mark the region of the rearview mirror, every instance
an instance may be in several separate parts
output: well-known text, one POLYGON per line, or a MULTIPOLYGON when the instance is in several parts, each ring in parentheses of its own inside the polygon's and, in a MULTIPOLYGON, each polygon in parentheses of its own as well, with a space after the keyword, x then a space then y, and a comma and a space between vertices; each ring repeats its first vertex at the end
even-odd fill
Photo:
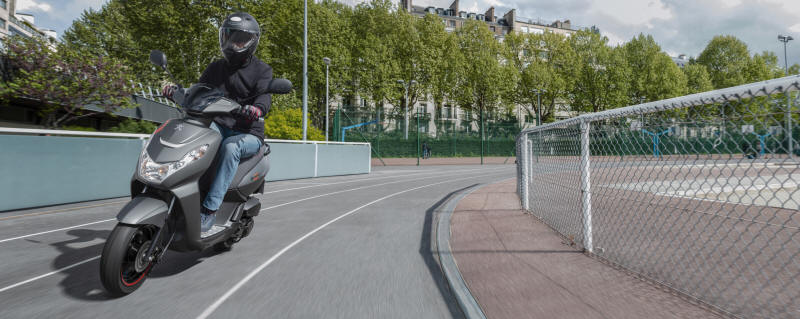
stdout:
POLYGON ((165 54, 159 50, 152 50, 150 54, 150 62, 157 66, 162 67, 160 68, 166 69, 167 63, 167 59, 165 54))
POLYGON ((281 78, 273 78, 268 86, 267 93, 282 94, 286 94, 291 92, 292 88, 292 84, 289 80, 281 78))

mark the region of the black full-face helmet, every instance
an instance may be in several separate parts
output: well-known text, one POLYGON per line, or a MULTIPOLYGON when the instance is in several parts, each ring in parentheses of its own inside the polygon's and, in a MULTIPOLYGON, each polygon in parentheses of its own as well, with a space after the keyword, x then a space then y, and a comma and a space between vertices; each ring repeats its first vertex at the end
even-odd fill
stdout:
POLYGON ((219 30, 219 34, 220 48, 225 59, 230 65, 240 65, 245 63, 254 53, 258 45, 260 37, 260 26, 253 16, 247 13, 239 12, 230 15, 226 18, 219 30))

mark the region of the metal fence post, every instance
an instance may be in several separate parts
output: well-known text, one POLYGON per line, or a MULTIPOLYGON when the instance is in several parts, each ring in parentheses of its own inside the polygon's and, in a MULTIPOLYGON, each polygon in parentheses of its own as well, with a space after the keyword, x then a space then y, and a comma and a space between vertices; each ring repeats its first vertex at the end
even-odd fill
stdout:
POLYGON ((591 204, 590 166, 590 120, 582 120, 580 124, 581 134, 581 171, 582 187, 581 187, 583 202, 583 218, 584 246, 586 250, 591 253, 593 252, 592 240, 592 223, 591 219, 592 215, 591 204))
POLYGON ((529 210, 529 167, 528 163, 530 162, 529 151, 529 146, 527 134, 522 134, 520 144, 522 146, 523 150, 520 152, 521 163, 517 163, 521 169, 520 179, 521 192, 520 197, 522 202, 522 206, 525 211, 529 210))

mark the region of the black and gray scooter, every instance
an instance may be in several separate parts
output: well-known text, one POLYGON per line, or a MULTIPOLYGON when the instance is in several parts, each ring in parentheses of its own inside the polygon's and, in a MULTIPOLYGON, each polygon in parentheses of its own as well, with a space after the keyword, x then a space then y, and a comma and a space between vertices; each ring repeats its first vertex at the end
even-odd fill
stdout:
MULTIPOLYGON (((215 116, 229 114, 242 108, 239 104, 224 97, 221 91, 202 84, 197 84, 186 90, 181 89, 172 97, 184 112, 183 118, 171 120, 158 127, 141 153, 131 184, 132 200, 122 208, 117 217, 118 223, 105 243, 100 262, 100 274, 103 285, 112 296, 128 295, 142 285, 154 265, 160 261, 168 249, 182 252, 203 250, 211 247, 222 251, 231 249, 232 245, 251 233, 254 223, 253 218, 259 214, 261 203, 253 194, 263 192, 266 175, 269 169, 268 155, 269 147, 265 143, 256 155, 242 160, 217 214, 216 224, 209 232, 201 233, 200 228, 201 203, 216 172, 216 156, 222 140, 221 135, 209 127, 215 116)), ((286 79, 274 79, 264 93, 286 94, 291 91, 292 84, 286 79)), ((153 50, 150 61, 167 71, 166 57, 161 51, 153 50)))

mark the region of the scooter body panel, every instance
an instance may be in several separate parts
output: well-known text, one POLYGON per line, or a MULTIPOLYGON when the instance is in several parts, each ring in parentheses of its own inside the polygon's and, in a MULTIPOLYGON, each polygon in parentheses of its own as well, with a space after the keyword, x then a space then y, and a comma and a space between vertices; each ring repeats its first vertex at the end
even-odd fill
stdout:
POLYGON ((143 225, 152 224, 156 225, 163 224, 168 210, 168 204, 161 199, 150 195, 143 194, 135 197, 123 207, 117 215, 117 219, 120 223, 132 225, 143 225))

